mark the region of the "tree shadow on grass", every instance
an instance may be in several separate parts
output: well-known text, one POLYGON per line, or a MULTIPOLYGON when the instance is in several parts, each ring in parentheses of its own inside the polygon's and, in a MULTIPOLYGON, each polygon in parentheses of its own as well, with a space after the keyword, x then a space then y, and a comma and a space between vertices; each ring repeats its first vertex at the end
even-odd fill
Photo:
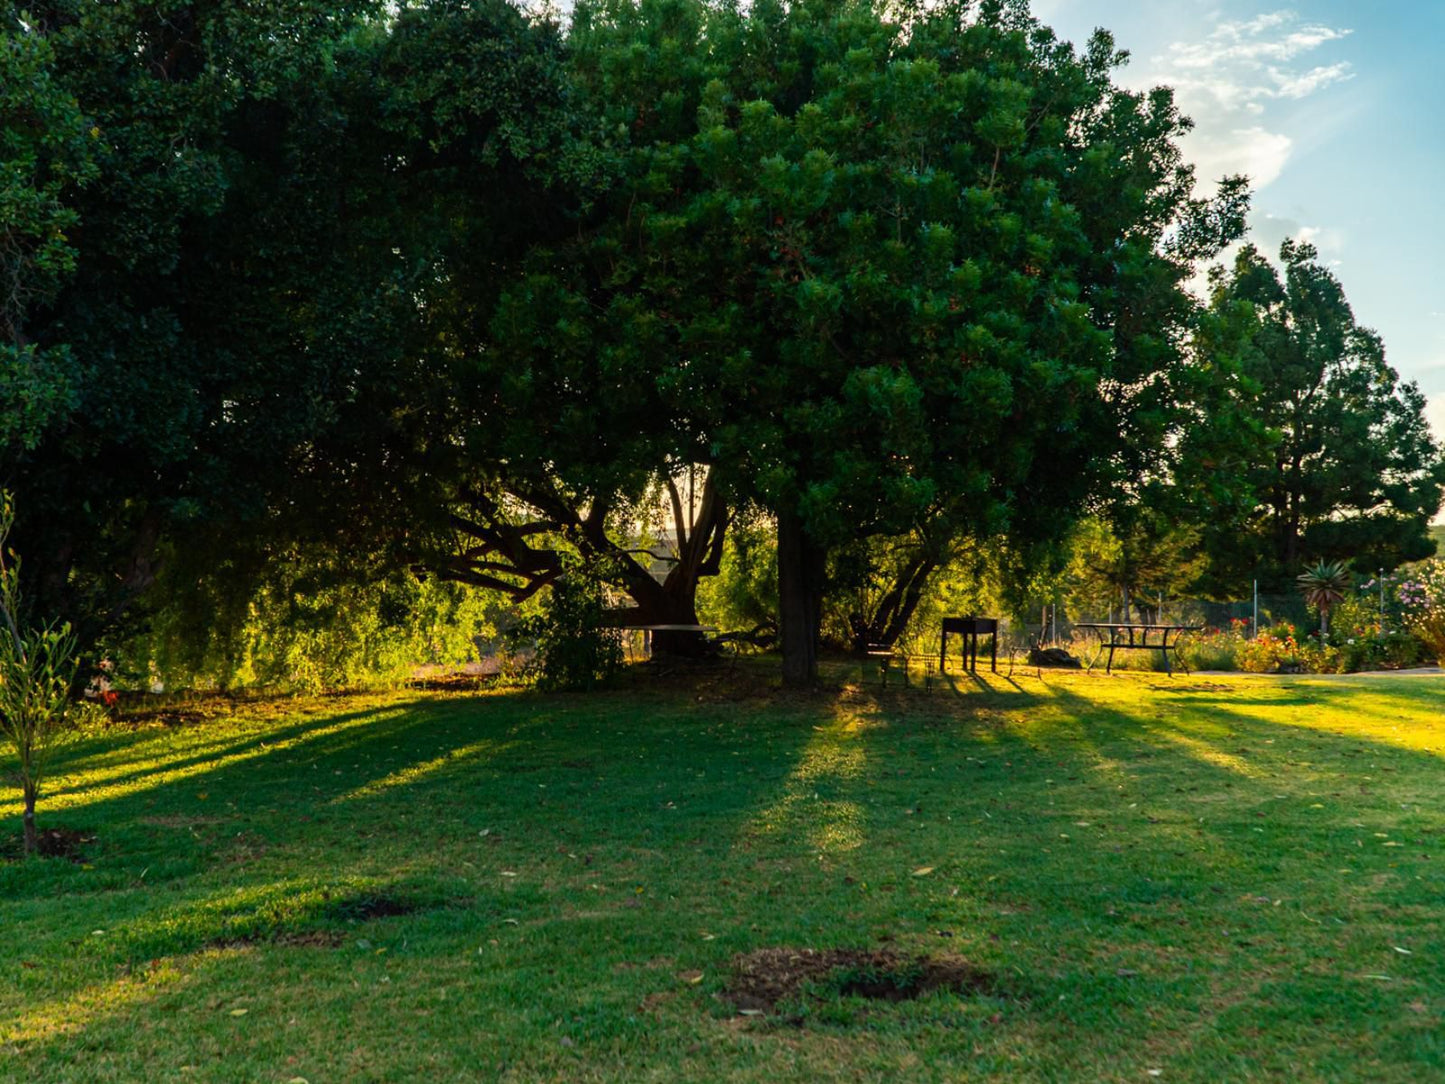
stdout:
MULTIPOLYGON (((529 994, 558 1012, 642 981, 613 968, 629 960, 676 956, 717 971, 732 952, 773 944, 863 947, 886 935, 902 946, 945 945, 996 969, 1023 967, 1041 994, 1030 1018, 1069 1029, 1116 1027, 1146 1039, 1153 1009, 1193 1005, 1206 1022, 1225 996, 1253 1005, 1268 984, 1338 950, 1322 923, 1353 918, 1329 881, 1308 882, 1331 861, 1340 826, 1314 826, 1301 786, 1286 777, 1307 759, 1338 777, 1366 738, 1300 730, 1269 715, 1302 706, 1197 693, 1175 696, 1080 679, 992 681, 965 693, 880 690, 704 706, 682 696, 654 697, 640 710, 635 696, 424 698, 386 706, 397 712, 307 739, 329 720, 294 725, 298 744, 227 762, 178 782, 106 797, 86 809, 114 829, 115 847, 103 860, 126 870, 181 843, 200 859, 163 897, 133 888, 105 899, 116 943, 86 948, 121 963, 145 952, 184 952, 237 931, 266 943, 269 909, 340 883, 382 886, 432 878, 473 895, 475 915, 435 916, 431 940, 412 938, 416 954, 476 953, 477 929, 528 931, 515 956, 541 984, 529 994), (225 849, 239 828, 274 848, 254 861, 231 863, 225 849), (1218 977, 1206 965, 1220 954, 1263 949, 1268 959, 1218 977), (1222 907, 1249 947, 1219 942, 1209 922, 1222 907), (587 964, 554 989, 544 977, 564 956, 587 964), (209 823, 157 832, 155 817, 219 817, 209 823)), ((1387 883, 1369 890, 1380 903, 1410 903, 1420 890, 1387 883)), ((1436 758, 1390 747, 1389 756, 1422 771, 1436 758)), ((39 950, 62 955, 72 949, 47 932, 39 950)), ((421 916, 383 919, 415 935, 421 916)), ((20 912, 30 930, 46 926, 39 909, 20 912)), ((1383 799, 1351 817, 1384 818, 1383 799)), ((86 892, 79 873, 62 891, 86 892)))
MULTIPOLYGON (((1090 997, 1091 1009, 1070 1019, 1108 1023, 1112 1014, 1138 1014, 1140 974, 1159 974, 1147 999, 1192 1001, 1208 1016, 1211 1003, 1263 1003, 1268 987, 1340 954, 1342 937, 1379 938, 1379 932, 1341 933, 1377 920, 1398 925, 1413 945, 1438 939, 1440 877, 1429 851, 1443 849, 1439 813, 1398 807, 1440 773, 1439 756, 1349 725, 1351 701, 1344 690, 1331 694, 1315 719, 1313 698, 1256 697, 1144 695, 1123 701, 1106 685, 1075 678, 1011 699, 1021 710, 990 714, 1008 694, 966 693, 951 727, 934 712, 928 729, 892 717, 913 706, 880 702, 880 719, 862 735, 864 757, 878 764, 914 763, 906 782, 870 803, 864 821, 865 847, 897 853, 892 897, 904 901, 879 913, 918 936, 921 923, 989 929, 1006 944, 1047 945, 1070 961, 1061 995, 1090 997), (1217 914, 1223 908, 1238 933, 1221 947, 1217 914), (1356 773, 1363 754, 1379 764, 1370 787, 1356 773), (916 819, 944 818, 940 833, 919 834, 916 819), (1240 958, 1233 970, 1202 966, 1222 953, 1240 958), (907 873, 913 862, 929 871, 921 882, 907 873), (1381 783, 1386 768, 1398 773, 1392 786, 1381 783), (935 879, 951 886, 952 897, 934 889, 935 879)), ((1406 693, 1392 702, 1424 728, 1429 705, 1406 693)), ((1423 988, 1417 982, 1390 990, 1399 1008, 1423 988)), ((1327 1006, 1313 1010, 1344 1031, 1354 1022, 1327 1006)), ((1352 974, 1336 980, 1368 987, 1369 980, 1352 974)), ((1038 961, 1038 951, 1025 948, 1012 956, 1038 961)))
MULTIPOLYGON (((88 741, 82 746, 66 746, 51 775, 72 778, 73 782, 46 791, 50 799, 113 787, 131 790, 126 785, 143 779, 157 784, 168 774, 196 766, 224 760, 266 747, 278 746, 318 728, 317 720, 307 719, 277 728, 200 741, 189 740, 168 759, 163 750, 158 759, 149 759, 139 766, 126 768, 127 761, 113 755, 119 750, 132 753, 142 753, 141 743, 162 747, 175 744, 175 732, 133 733, 119 736, 120 744, 114 748, 104 747, 104 734, 88 741), (115 761, 117 770, 109 770, 115 761)), ((371 708, 325 718, 328 726, 342 726, 375 717, 390 708, 371 708)))

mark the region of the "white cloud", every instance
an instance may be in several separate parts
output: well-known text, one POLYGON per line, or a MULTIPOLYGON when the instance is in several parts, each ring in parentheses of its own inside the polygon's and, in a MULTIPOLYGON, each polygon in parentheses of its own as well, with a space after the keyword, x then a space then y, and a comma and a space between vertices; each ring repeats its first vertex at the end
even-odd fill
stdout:
POLYGON ((1184 151, 1195 167, 1200 183, 1207 188, 1223 176, 1240 173, 1248 175, 1254 188, 1258 189, 1274 181, 1283 170, 1293 147, 1293 140, 1285 134, 1270 131, 1261 125, 1242 127, 1207 127, 1200 125, 1180 142, 1184 151))
POLYGON ((1277 80, 1277 95, 1282 98, 1301 99, 1334 83, 1353 78, 1348 61, 1331 65, 1317 67, 1303 74, 1297 76, 1271 69, 1269 74, 1277 80))
POLYGON ((1221 175, 1246 173, 1257 190, 1280 176, 1296 143, 1282 127, 1279 110, 1354 77, 1350 62, 1342 60, 1321 64, 1303 64, 1310 53, 1349 37, 1350 29, 1303 23, 1292 11, 1275 11, 1244 21, 1222 21, 1202 39, 1175 42, 1153 59, 1135 82, 1172 85, 1181 109, 1196 121, 1196 129, 1182 142, 1185 152, 1196 166, 1201 183, 1209 188, 1221 175))
POLYGON ((1222 22, 1204 41, 1175 43, 1168 48, 1168 60, 1178 69, 1215 69, 1227 65, 1243 65, 1266 71, 1267 62, 1286 62, 1329 42, 1339 40, 1349 35, 1351 30, 1314 25, 1288 29, 1298 18, 1293 12, 1280 11, 1244 23, 1222 22))

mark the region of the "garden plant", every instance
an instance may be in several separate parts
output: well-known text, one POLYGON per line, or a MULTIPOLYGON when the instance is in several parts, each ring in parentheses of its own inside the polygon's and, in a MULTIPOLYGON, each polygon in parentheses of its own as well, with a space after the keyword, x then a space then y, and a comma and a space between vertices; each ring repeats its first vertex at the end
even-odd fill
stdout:
POLYGON ((24 854, 34 855, 39 847, 36 807, 53 753, 67 734, 75 709, 72 696, 77 671, 76 638, 67 624, 29 625, 20 586, 21 560, 7 545, 14 517, 11 495, 0 491, 0 763, 21 792, 24 854))

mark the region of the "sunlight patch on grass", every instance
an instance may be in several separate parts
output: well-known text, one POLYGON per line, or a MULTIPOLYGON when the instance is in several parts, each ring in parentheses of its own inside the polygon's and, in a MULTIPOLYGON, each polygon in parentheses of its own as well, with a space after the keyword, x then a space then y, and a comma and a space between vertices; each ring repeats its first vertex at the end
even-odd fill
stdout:
POLYGON ((396 770, 383 777, 368 782, 330 800, 328 804, 335 805, 378 796, 398 787, 416 783, 445 769, 476 757, 484 753, 492 758, 517 744, 516 742, 500 742, 489 740, 481 740, 449 751, 437 757, 396 770))
MULTIPOLYGON (((116 787, 140 777, 151 779, 161 774, 178 773, 201 762, 213 763, 212 757, 226 755, 225 750, 239 748, 254 740, 254 736, 245 734, 215 741, 176 747, 173 736, 167 735, 126 750, 128 754, 124 760, 91 758, 72 764, 60 777, 65 784, 46 788, 47 802, 63 808, 65 798, 104 787, 116 787)), ((275 748, 275 743, 259 743, 265 749, 275 748)), ((180 773, 171 778, 185 778, 180 773)))
POLYGON ((263 938, 317 912, 329 898, 328 889, 308 880, 291 879, 243 887, 228 887, 184 904, 158 911, 150 917, 116 929, 109 941, 123 946, 134 956, 167 955, 192 951, 209 943, 263 938))
MULTIPOLYGON (((177 988, 192 979, 195 961, 205 956, 191 959, 183 969, 174 960, 158 960, 143 971, 121 977, 113 981, 86 986, 66 996, 54 999, 33 1007, 9 1022, 0 1018, 0 1046, 21 1046, 78 1034, 94 1023, 129 1014, 171 989, 177 988)), ((222 955, 220 950, 205 954, 212 957, 222 955)))
POLYGON ((870 726, 864 716, 849 712, 840 714, 836 721, 826 726, 816 726, 797 764, 784 783, 784 793, 777 801, 757 815, 751 827, 753 834, 781 837, 788 833, 801 831, 811 847, 822 852, 846 851, 861 847, 866 839, 863 810, 857 802, 832 798, 821 794, 818 788, 860 778, 866 767, 867 760, 859 734, 870 726))
POLYGON ((1410 692, 1420 694, 1409 698, 1382 694, 1364 680, 1348 685, 1342 681, 1311 690, 1323 693, 1322 700, 1329 708, 1272 712, 1270 722, 1305 730, 1333 732, 1338 735, 1409 751, 1445 757, 1445 697, 1437 689, 1445 690, 1445 684, 1417 678, 1420 687, 1410 686, 1410 692), (1328 698, 1332 692, 1337 699, 1348 697, 1348 710, 1332 709, 1328 698), (1421 708, 1435 710, 1435 716, 1427 722, 1421 720, 1421 708))
MULTIPOLYGON (((406 713, 402 708, 367 713, 340 722, 316 727, 297 735, 230 754, 221 753, 212 758, 198 759, 182 767, 150 771, 108 782, 115 775, 102 773, 98 777, 88 772, 69 772, 59 775, 56 780, 64 788, 47 794, 44 803, 47 811, 82 808, 94 804, 147 791, 186 780, 209 775, 218 771, 279 753, 295 750, 329 737, 403 717, 406 713)), ((0 804, 0 817, 18 815, 21 805, 13 798, 0 804)))
POLYGON ((1150 731, 1151 736, 1181 747, 1198 759, 1214 766, 1248 778, 1262 778, 1265 774, 1238 755, 1226 751, 1203 739, 1173 728, 1154 727, 1150 731))

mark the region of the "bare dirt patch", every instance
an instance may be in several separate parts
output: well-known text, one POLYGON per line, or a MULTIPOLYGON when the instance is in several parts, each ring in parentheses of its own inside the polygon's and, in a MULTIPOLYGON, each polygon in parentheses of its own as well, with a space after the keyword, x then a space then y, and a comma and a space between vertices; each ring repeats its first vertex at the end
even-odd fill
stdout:
POLYGON ((774 1013, 780 1004, 801 997, 854 996, 893 1002, 908 1001, 938 990, 967 994, 999 994, 996 977, 956 956, 907 956, 884 950, 780 948, 763 949, 733 958, 733 975, 725 991, 726 998, 742 1013, 774 1013))
POLYGON ((319 916, 325 922, 350 924, 378 919, 406 916, 440 909, 469 907, 474 902, 469 898, 445 898, 422 894, 376 892, 364 892, 330 900, 319 916))
POLYGON ((405 897, 392 896, 383 894, 365 894, 337 901, 327 908, 327 918, 356 922, 380 918, 405 916, 427 908, 426 903, 405 897))
POLYGON ((459 693, 476 691, 495 684, 500 680, 500 674, 443 673, 431 676, 410 678, 406 683, 406 688, 420 691, 454 693, 459 693))
MULTIPOLYGON (((95 841, 96 837, 83 831, 64 827, 41 828, 38 839, 38 854, 43 857, 61 858, 78 863, 83 860, 85 846, 95 841)), ((0 860, 16 861, 25 858, 23 837, 18 835, 4 840, 0 847, 0 860)))
POLYGON ((168 706, 153 708, 132 707, 128 697, 111 717, 114 725, 136 729, 147 726, 159 725, 168 728, 180 728, 207 723, 218 717, 218 712, 199 709, 168 706))
POLYGON ((295 932, 273 932, 267 935, 262 935, 213 939, 205 944, 205 948, 233 950, 268 944, 299 947, 338 948, 347 941, 346 934, 333 930, 315 929, 295 932))

